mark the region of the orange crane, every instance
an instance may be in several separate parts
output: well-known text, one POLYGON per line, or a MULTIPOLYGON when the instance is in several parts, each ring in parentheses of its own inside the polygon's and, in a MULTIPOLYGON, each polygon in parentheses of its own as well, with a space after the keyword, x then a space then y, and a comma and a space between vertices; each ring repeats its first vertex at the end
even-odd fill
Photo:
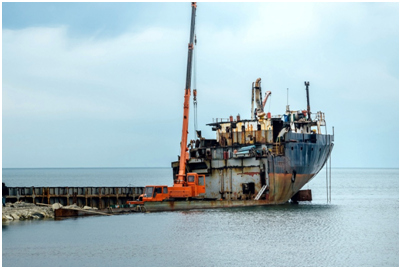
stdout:
POLYGON ((175 181, 174 186, 179 186, 185 183, 185 167, 187 159, 188 150, 187 145, 188 128, 189 114, 189 108, 191 92, 191 83, 192 69, 193 47, 195 24, 196 7, 196 2, 192 2, 191 6, 192 6, 191 28, 190 31, 190 38, 188 46, 188 56, 187 67, 186 82, 184 100, 183 123, 182 127, 181 150, 180 155, 180 159, 179 172, 175 181))
MULTIPOLYGON (((187 175, 185 170, 187 161, 189 159, 189 155, 187 145, 189 114, 189 108, 191 92, 191 88, 192 66, 194 34, 195 30, 196 2, 191 3, 192 10, 190 34, 190 38, 188 46, 188 54, 187 69, 183 113, 183 119, 181 143, 181 150, 179 167, 179 171, 175 180, 172 188, 164 185, 150 185, 145 187, 144 194, 141 195, 138 202, 131 201, 126 202, 129 204, 142 204, 146 201, 160 201, 177 198, 186 198, 195 197, 205 192, 205 176, 194 173, 188 173, 187 175)), ((196 95, 195 89, 193 94, 196 95)))

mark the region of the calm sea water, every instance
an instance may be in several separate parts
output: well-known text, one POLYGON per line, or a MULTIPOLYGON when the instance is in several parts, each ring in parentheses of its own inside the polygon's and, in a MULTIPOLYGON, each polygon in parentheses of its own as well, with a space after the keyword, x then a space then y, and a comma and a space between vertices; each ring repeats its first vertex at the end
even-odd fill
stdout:
MULTIPOLYGON (((200 210, 76 218, 59 221, 49 220, 2 223, 2 266, 296 266, 399 266, 399 169, 332 169, 332 203, 327 205, 325 169, 306 186, 312 190, 313 201, 275 206, 229 209, 200 210)), ((3 169, 3 181, 9 186, 128 186, 143 186, 150 183, 172 184, 172 173, 170 168, 119 169, 3 169)))

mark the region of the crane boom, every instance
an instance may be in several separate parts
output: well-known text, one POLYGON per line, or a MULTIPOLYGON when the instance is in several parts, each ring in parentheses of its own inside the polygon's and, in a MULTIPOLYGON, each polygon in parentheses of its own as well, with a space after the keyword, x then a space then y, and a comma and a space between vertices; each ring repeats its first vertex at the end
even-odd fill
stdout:
POLYGON ((267 91, 265 94, 265 96, 262 104, 263 110, 264 108, 269 96, 271 95, 271 91, 267 91))
POLYGON ((187 147, 188 126, 189 114, 189 108, 191 92, 191 84, 192 66, 193 50, 193 46, 195 27, 196 6, 196 2, 192 2, 191 7, 192 5, 192 11, 190 33, 190 38, 188 46, 188 52, 187 69, 185 91, 184 100, 183 123, 182 129, 181 148, 179 169, 179 173, 177 174, 177 178, 175 182, 174 186, 181 186, 185 183, 186 179, 185 169, 186 165, 188 148, 187 147))

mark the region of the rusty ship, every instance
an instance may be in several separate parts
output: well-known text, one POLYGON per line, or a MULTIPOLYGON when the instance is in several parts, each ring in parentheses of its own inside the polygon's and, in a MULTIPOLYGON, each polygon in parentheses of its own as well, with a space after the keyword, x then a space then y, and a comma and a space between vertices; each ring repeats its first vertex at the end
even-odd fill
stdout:
POLYGON ((191 93, 196 101, 196 89, 191 89, 192 63, 194 43, 195 16, 197 5, 192 1, 191 8, 192 12, 186 78, 182 126, 181 149, 178 161, 172 162, 173 186, 148 185, 144 189, 144 193, 135 201, 130 201, 126 203, 132 206, 138 205, 145 207, 147 211, 177 210, 203 208, 252 206, 282 204, 291 200, 295 201, 300 200, 300 191, 303 186, 316 176, 326 163, 334 146, 334 128, 332 135, 327 134, 325 114, 321 112, 311 113, 309 102, 309 82, 304 82, 306 88, 307 110, 292 110, 287 106, 284 114, 272 116, 270 112, 264 112, 265 104, 271 92, 267 92, 262 100, 261 78, 252 83, 251 114, 250 119, 241 119, 239 115, 235 117, 231 116, 226 119, 217 119, 207 125, 215 131, 216 137, 209 139, 202 137, 201 131, 196 130, 198 139, 188 141, 188 130, 190 99, 191 93))
MULTIPOLYGON (((197 173, 206 176, 206 191, 203 197, 210 199, 235 201, 236 200, 246 200, 263 199, 272 204, 280 204, 289 201, 307 183, 323 168, 329 157, 334 145, 334 135, 323 134, 323 129, 326 125, 324 112, 310 113, 309 104, 307 110, 291 111, 288 105, 285 113, 281 115, 271 116, 271 113, 263 111, 266 98, 262 103, 261 98, 255 98, 256 106, 254 116, 249 119, 240 119, 239 115, 235 118, 231 116, 225 120, 217 119, 212 123, 208 124, 216 133, 216 137, 212 139, 204 139, 198 130, 198 140, 190 142, 189 157, 186 167, 187 173, 197 173)), ((252 88, 257 96, 261 94, 260 79, 258 79, 252 88)), ((178 174, 179 162, 172 162, 173 175, 178 174)), ((305 82, 307 93, 310 82, 305 82)))

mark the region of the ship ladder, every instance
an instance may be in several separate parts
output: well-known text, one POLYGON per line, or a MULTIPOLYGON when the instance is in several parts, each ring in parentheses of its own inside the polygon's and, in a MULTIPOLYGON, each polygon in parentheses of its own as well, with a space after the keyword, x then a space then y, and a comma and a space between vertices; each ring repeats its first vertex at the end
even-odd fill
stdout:
POLYGON ((263 194, 267 187, 267 185, 263 185, 259 192, 255 198, 254 200, 259 200, 262 194, 263 194))

